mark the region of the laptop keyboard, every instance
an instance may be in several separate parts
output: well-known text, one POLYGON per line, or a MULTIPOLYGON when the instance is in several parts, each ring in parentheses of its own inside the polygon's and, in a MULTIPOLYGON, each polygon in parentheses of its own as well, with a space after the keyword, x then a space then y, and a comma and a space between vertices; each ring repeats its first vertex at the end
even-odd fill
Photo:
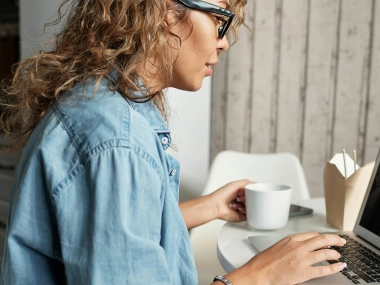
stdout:
POLYGON ((334 246, 331 248, 339 252, 342 255, 338 261, 334 260, 328 261, 329 263, 344 262, 348 265, 340 272, 347 277, 354 284, 360 284, 367 283, 380 282, 380 256, 355 240, 346 235, 341 235, 341 237, 347 240, 347 244, 342 247, 338 247, 334 246))

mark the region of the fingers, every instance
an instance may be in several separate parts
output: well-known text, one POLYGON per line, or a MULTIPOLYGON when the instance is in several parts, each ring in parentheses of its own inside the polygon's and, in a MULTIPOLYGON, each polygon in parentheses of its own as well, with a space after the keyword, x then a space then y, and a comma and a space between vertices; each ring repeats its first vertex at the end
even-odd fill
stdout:
POLYGON ((244 207, 240 208, 239 207, 239 211, 243 214, 246 215, 246 208, 244 207))
POLYGON ((347 265, 344 263, 338 262, 340 263, 336 263, 324 266, 313 266, 310 271, 310 276, 309 274, 310 279, 312 279, 325 276, 336 273, 340 271, 346 267, 347 265))
POLYGON ((313 265, 322 261, 331 260, 337 260, 340 258, 340 254, 335 250, 331 249, 320 249, 322 250, 318 250, 311 253, 311 257, 310 260, 313 265))
POLYGON ((346 240, 337 235, 333 234, 320 234, 316 232, 307 232, 303 233, 290 236, 284 239, 289 239, 293 241, 304 241, 307 246, 307 250, 312 251, 324 248, 327 248, 334 245, 335 246, 343 246, 346 242, 346 240))
POLYGON ((223 220, 235 222, 238 221, 242 221, 246 220, 245 195, 244 186, 252 182, 248 180, 239 180, 237 181, 231 182, 221 187, 209 195, 213 205, 215 205, 217 216, 215 217, 223 220))
POLYGON ((333 234, 319 234, 305 241, 305 243, 310 251, 311 251, 332 246, 342 246, 346 244, 346 240, 337 235, 333 234))
POLYGON ((238 195, 236 199, 237 202, 240 203, 245 203, 245 195, 239 195, 241 196, 238 195))
MULTIPOLYGON (((320 277, 335 273, 341 270, 347 266, 346 264, 338 261, 340 254, 333 249, 323 248, 334 245, 340 246, 345 243, 344 239, 335 234, 319 234, 315 232, 305 232, 307 233, 298 234, 286 237, 274 245, 254 257, 251 261, 253 267, 258 264, 261 271, 268 272, 279 272, 279 274, 273 274, 269 277, 273 280, 272 284, 298 284, 314 278, 320 277), (335 260, 338 262, 324 266, 318 266, 314 265, 327 260, 335 260)), ((268 276, 268 274, 263 275, 268 276)))
MULTIPOLYGON (((323 249, 312 252, 311 256, 311 260, 313 264, 319 263, 319 262, 327 260, 337 260, 340 258, 340 254, 336 251, 325 247, 336 245, 337 246, 343 246, 346 242, 346 240, 337 235, 329 234, 320 234, 310 239, 307 243, 313 243, 309 246, 315 247, 316 246, 323 249)), ((324 276, 332 274, 340 271, 346 267, 347 263, 337 262, 332 264, 324 266, 315 266, 311 268, 310 278, 315 278, 324 276)))
POLYGON ((291 237, 294 239, 303 240, 306 247, 306 250, 310 252, 308 259, 311 264, 317 264, 323 261, 330 260, 336 260, 337 262, 332 264, 321 266, 311 266, 308 274, 308 278, 315 278, 324 276, 332 274, 340 271, 346 267, 346 263, 338 262, 340 255, 337 251, 327 248, 330 246, 343 246, 346 242, 346 240, 337 235, 333 234, 318 234, 313 232, 309 232, 291 237))
POLYGON ((252 182, 248 180, 240 180, 238 181, 231 182, 225 185, 214 192, 217 196, 222 197, 225 202, 230 203, 244 203, 245 201, 245 193, 244 186, 252 182))
POLYGON ((230 203, 229 207, 230 205, 230 209, 231 208, 242 213, 242 214, 246 214, 246 211, 245 204, 241 203, 237 203, 233 202, 234 203, 230 203))
POLYGON ((243 188, 244 189, 239 189, 237 193, 237 196, 240 197, 245 197, 245 189, 243 188))
MULTIPOLYGON (((240 188, 236 193, 236 197, 230 204, 230 208, 234 209, 234 210, 238 211, 244 215, 246 214, 245 201, 245 192, 244 188, 240 188)), ((250 181, 246 180, 240 180, 242 181, 237 181, 232 183, 237 184, 241 187, 241 186, 245 186, 247 183, 251 183, 250 181)))
POLYGON ((245 208, 238 206, 240 205, 234 204, 230 204, 230 211, 228 212, 228 216, 227 214, 220 219, 233 222, 238 222, 245 221, 246 219, 246 212, 245 208))

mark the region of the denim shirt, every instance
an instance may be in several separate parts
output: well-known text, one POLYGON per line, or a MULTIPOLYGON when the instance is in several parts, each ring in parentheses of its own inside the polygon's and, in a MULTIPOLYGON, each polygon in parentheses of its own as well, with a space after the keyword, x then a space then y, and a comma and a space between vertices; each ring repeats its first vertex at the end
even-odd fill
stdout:
POLYGON ((189 235, 178 205, 179 163, 165 151, 171 143, 170 134, 166 124, 153 103, 135 103, 127 100, 117 92, 110 91, 107 87, 108 81, 104 79, 94 93, 95 82, 77 86, 67 93, 63 100, 51 107, 35 129, 24 151, 14 180, 1 275, 2 284, 149 284, 197 284, 197 277, 189 235))

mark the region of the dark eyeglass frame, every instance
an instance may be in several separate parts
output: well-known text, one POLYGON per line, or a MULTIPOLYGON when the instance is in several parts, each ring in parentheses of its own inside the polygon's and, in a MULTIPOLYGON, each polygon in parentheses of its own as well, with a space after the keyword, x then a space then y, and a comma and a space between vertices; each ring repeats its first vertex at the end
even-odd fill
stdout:
POLYGON ((180 3, 189 8, 206 12, 214 13, 220 15, 222 15, 228 17, 228 19, 224 21, 223 25, 219 27, 218 31, 218 35, 219 39, 223 39, 223 38, 227 32, 235 16, 236 15, 232 12, 216 5, 204 1, 198 0, 176 0, 180 3))

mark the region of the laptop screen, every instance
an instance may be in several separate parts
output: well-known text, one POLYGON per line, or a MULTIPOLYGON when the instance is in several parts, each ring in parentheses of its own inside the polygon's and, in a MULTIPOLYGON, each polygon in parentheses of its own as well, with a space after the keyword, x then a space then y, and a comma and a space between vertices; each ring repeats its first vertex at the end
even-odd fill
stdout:
POLYGON ((363 203, 360 210, 359 215, 354 228, 354 232, 363 238, 377 247, 380 248, 380 186, 380 151, 379 151, 369 183, 367 191, 364 197, 363 203))
POLYGON ((372 185, 363 213, 360 221, 360 225, 368 230, 373 233, 380 236, 380 167, 377 167, 377 170, 374 176, 372 185))

